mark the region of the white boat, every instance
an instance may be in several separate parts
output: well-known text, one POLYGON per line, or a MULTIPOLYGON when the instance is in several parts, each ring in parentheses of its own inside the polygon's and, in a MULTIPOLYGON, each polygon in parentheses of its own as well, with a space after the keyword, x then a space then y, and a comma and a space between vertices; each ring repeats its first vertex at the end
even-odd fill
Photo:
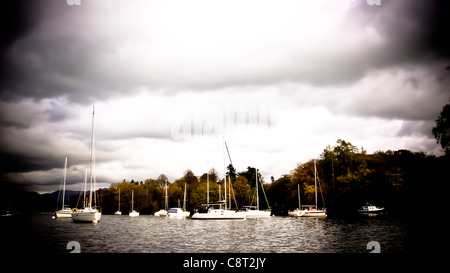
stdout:
MULTIPOLYGON (((225 220, 240 219, 246 219, 246 212, 244 211, 231 210, 227 209, 227 175, 224 178, 224 192, 225 200, 214 203, 210 203, 202 204, 202 206, 206 206, 206 210, 197 212, 192 215, 190 219, 205 220, 217 220, 221 219, 225 220)), ((224 140, 224 160, 225 158, 225 153, 226 143, 224 140)), ((226 173, 225 160, 224 161, 224 173, 226 173)), ((230 165, 232 165, 231 158, 230 159, 230 165)))
MULTIPOLYGON (((68 218, 72 217, 72 210, 68 207, 65 206, 65 187, 66 183, 67 165, 67 157, 65 157, 65 162, 63 172, 62 190, 62 194, 61 209, 56 211, 55 214, 57 218, 68 218)), ((61 195, 61 190, 60 193, 61 195)))
POLYGON ((384 208, 383 207, 379 207, 367 204, 367 205, 361 207, 358 211, 358 213, 363 214, 379 214, 383 212, 384 210, 384 208))
POLYGON ((131 203, 132 207, 132 211, 129 214, 130 217, 135 217, 139 216, 139 212, 135 211, 134 208, 134 190, 132 190, 132 199, 131 203))
POLYGON ((171 217, 181 218, 184 217, 188 217, 190 216, 190 212, 188 211, 186 211, 186 182, 185 184, 184 196, 183 203, 183 208, 178 207, 176 208, 170 208, 168 211, 168 216, 171 217))
POLYGON ((101 217, 101 212, 94 208, 91 208, 87 207, 76 211, 72 214, 72 218, 73 222, 89 222, 96 223, 100 221, 101 217))
MULTIPOLYGON (((260 210, 259 207, 259 203, 258 178, 258 171, 259 170, 255 169, 256 175, 255 173, 256 179, 256 206, 247 206, 246 209, 246 217, 249 218, 255 218, 270 217, 271 215, 271 211, 269 210, 260 210)), ((267 198, 266 201, 268 203, 267 198)))
POLYGON ((116 215, 121 215, 120 206, 120 189, 119 187, 119 191, 118 206, 118 210, 113 214, 116 215))
POLYGON ((298 185, 298 195, 299 208, 297 208, 296 210, 292 210, 288 211, 288 216, 299 217, 304 215, 305 211, 300 209, 298 209, 301 208, 300 191, 300 184, 296 184, 298 185))
POLYGON ((94 122, 95 108, 93 108, 92 121, 91 143, 90 152, 89 171, 90 191, 88 202, 86 202, 86 195, 87 173, 87 168, 86 170, 84 184, 84 203, 83 201, 84 208, 77 210, 73 212, 72 217, 73 222, 86 222, 97 223, 100 221, 102 214, 96 208, 96 197, 94 191, 96 182, 95 175, 95 145, 94 122))
MULTIPOLYGON (((317 194, 317 173, 316 162, 314 159, 314 170, 315 188, 314 186, 315 194, 315 205, 306 205, 300 206, 300 195, 299 198, 299 207, 304 208, 308 208, 306 209, 297 209, 297 211, 291 211, 291 213, 288 212, 288 215, 293 216, 297 216, 296 213, 301 217, 325 217, 327 216, 325 208, 321 209, 318 209, 317 194)), ((299 191, 300 193, 300 189, 299 187, 299 191)))
POLYGON ((190 212, 189 211, 185 211, 181 208, 176 207, 178 208, 170 208, 168 211, 168 216, 173 218, 184 217, 188 217, 190 216, 190 212))
POLYGON ((219 201, 221 202, 203 204, 201 205, 206 206, 206 210, 204 211, 196 212, 191 218, 191 219, 202 220, 221 220, 246 219, 246 212, 242 211, 229 210, 223 207, 226 207, 226 202, 224 201, 219 201), (214 207, 218 205, 218 208, 214 207))
POLYGON ((168 197, 167 188, 168 188, 167 184, 167 180, 166 178, 165 185, 165 209, 161 209, 157 212, 154 213, 155 216, 167 217, 168 215, 168 197))

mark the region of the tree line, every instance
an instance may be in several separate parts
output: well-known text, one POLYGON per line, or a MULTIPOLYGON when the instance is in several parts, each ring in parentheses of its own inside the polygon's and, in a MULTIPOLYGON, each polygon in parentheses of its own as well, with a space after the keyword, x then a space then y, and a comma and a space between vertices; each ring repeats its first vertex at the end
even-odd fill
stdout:
MULTIPOLYGON (((349 142, 339 139, 333 147, 327 146, 316 160, 318 179, 320 187, 319 198, 319 206, 325 206, 329 215, 345 215, 355 213, 358 208, 366 203, 385 207, 392 214, 402 214, 411 212, 411 205, 417 210, 421 204, 432 202, 435 191, 443 186, 445 181, 450 181, 447 169, 450 165, 449 156, 438 157, 421 152, 415 152, 407 150, 389 151, 378 151, 370 155, 362 148, 358 148, 349 142)), ((231 181, 232 187, 227 189, 227 198, 231 197, 233 208, 256 204, 256 174, 264 190, 259 190, 260 209, 267 208, 266 197, 274 215, 287 215, 287 211, 298 207, 298 195, 302 204, 314 204, 314 159, 299 164, 288 173, 275 180, 272 176, 272 183, 266 183, 254 166, 238 173, 230 163, 227 169, 227 182, 231 181)), ((121 210, 125 215, 131 208, 131 192, 134 191, 134 208, 144 214, 150 214, 164 207, 165 188, 167 177, 162 173, 157 179, 149 179, 139 182, 123 180, 119 183, 113 183, 109 188, 97 190, 97 193, 103 213, 112 214, 118 209, 119 189, 121 210)), ((198 176, 190 170, 185 171, 183 177, 171 182, 167 182, 167 188, 169 207, 175 207, 183 203, 184 191, 186 187, 187 210, 194 211, 207 201, 207 183, 209 179, 209 202, 224 200, 224 178, 220 179, 216 169, 212 169, 198 176)))

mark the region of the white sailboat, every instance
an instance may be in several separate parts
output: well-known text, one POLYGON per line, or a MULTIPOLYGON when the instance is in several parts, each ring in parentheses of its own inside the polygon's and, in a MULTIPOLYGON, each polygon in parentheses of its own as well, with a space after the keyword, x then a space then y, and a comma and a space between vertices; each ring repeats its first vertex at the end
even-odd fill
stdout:
POLYGON ((256 206, 247 206, 246 213, 246 217, 249 218, 255 218, 270 217, 271 213, 271 211, 269 210, 260 210, 259 207, 259 203, 258 178, 258 170, 256 169, 255 168, 256 174, 255 173, 256 179, 256 206))
MULTIPOLYGON (((224 179, 225 196, 225 200, 214 203, 210 203, 202 204, 202 205, 207 207, 205 211, 196 212, 190 219, 205 220, 223 220, 242 219, 246 219, 246 212, 244 211, 229 210, 227 207, 227 183, 226 185, 227 175, 224 179)), ((225 158, 225 146, 226 144, 224 140, 224 160, 225 158)), ((226 168, 224 165, 224 171, 226 168)), ((224 164, 225 166, 225 159, 224 164)))
MULTIPOLYGON (((93 106, 92 123, 91 141, 90 154, 89 173, 90 189, 89 199, 86 206, 86 199, 84 202, 85 207, 81 209, 74 211, 72 215, 72 220, 75 222, 89 222, 96 223, 100 221, 102 214, 96 208, 96 198, 94 192, 96 182, 95 175, 95 142, 94 125, 94 121, 95 109, 93 106)), ((85 176, 85 195, 86 193, 86 186, 87 180, 85 176)))
POLYGON ((135 211, 134 208, 134 190, 132 190, 132 199, 131 204, 132 210, 129 214, 130 217, 134 217, 139 216, 139 212, 135 211))
POLYGON ((120 189, 119 187, 119 191, 118 206, 118 210, 113 214, 117 215, 121 215, 120 206, 120 189))
POLYGON ((165 207, 164 209, 160 209, 159 211, 154 213, 155 216, 159 216, 166 217, 168 216, 168 195, 167 191, 168 189, 167 180, 166 178, 165 185, 165 207))
MULTIPOLYGON (((292 217, 294 213, 298 213, 299 214, 294 216, 309 217, 327 217, 327 212, 325 208, 323 209, 318 209, 317 204, 317 173, 316 160, 314 160, 314 193, 315 205, 304 205, 300 207, 306 208, 308 209, 297 209, 297 211, 292 211, 291 215, 292 217)), ((299 207, 300 205, 300 194, 299 196, 299 207)), ((299 189, 299 194, 300 192, 300 187, 299 189)))
POLYGON ((180 208, 180 206, 176 208, 170 208, 168 211, 168 216, 173 218, 174 217, 179 218, 188 217, 190 216, 190 212, 188 211, 186 211, 186 182, 185 184, 184 195, 183 204, 183 208, 180 208))
POLYGON ((63 173, 63 177, 62 186, 63 190, 62 191, 62 196, 61 209, 60 209, 55 212, 56 217, 59 218, 68 218, 72 217, 72 210, 67 206, 65 206, 65 187, 66 183, 67 165, 67 157, 65 157, 65 161, 63 173))
POLYGON ((298 184, 298 197, 299 205, 297 209, 292 211, 288 211, 288 216, 292 216, 297 217, 303 216, 305 213, 305 211, 300 209, 301 208, 300 191, 300 184, 298 184))

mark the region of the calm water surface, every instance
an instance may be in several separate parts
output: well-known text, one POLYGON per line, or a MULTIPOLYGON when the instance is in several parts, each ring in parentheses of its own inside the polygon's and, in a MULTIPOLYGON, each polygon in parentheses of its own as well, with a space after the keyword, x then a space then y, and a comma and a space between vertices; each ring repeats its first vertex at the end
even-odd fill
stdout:
POLYGON ((144 215, 138 217, 103 215, 100 223, 96 224, 73 223, 71 219, 58 219, 52 220, 50 215, 35 215, 24 217, 7 217, 10 219, 1 219, 2 229, 6 227, 2 241, 2 244, 16 250, 37 249, 42 252, 69 252, 66 248, 68 241, 79 241, 82 253, 201 253, 205 252, 280 253, 368 253, 367 244, 371 241, 379 241, 382 253, 407 253, 419 251, 423 248, 426 240, 425 233, 416 220, 396 220, 384 218, 329 219, 284 217, 272 217, 264 219, 229 220, 213 220, 209 221, 167 218, 144 215))

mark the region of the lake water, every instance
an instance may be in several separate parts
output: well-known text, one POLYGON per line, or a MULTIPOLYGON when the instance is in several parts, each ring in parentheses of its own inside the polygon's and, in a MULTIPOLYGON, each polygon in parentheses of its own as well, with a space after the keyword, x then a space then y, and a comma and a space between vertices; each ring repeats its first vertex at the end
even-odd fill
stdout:
POLYGON ((12 251, 29 252, 54 252, 68 253, 67 244, 71 241, 79 242, 81 253, 227 253, 368 253, 367 244, 372 241, 379 243, 381 253, 410 253, 424 250, 427 234, 418 220, 397 220, 384 217, 344 219, 333 219, 282 217, 272 217, 264 219, 229 220, 199 220, 166 218, 149 215, 142 215, 138 217, 103 215, 100 223, 94 224, 73 223, 71 219, 51 219, 51 215, 35 215, 31 216, 1 217, 0 221, 2 228, 2 248, 12 251))

